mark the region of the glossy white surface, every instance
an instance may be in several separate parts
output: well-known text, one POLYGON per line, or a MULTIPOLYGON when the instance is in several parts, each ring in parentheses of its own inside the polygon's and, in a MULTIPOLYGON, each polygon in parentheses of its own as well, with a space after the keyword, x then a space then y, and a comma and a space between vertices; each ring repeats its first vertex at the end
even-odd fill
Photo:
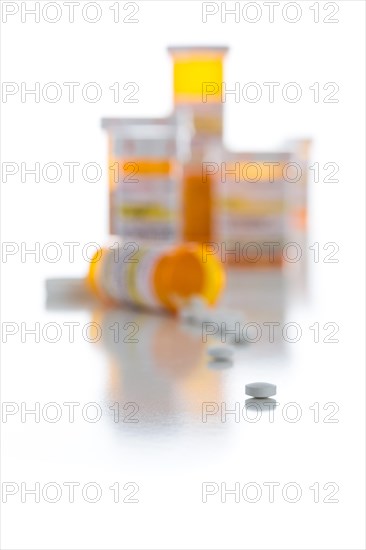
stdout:
MULTIPOLYGON (((292 310, 286 306, 292 283, 276 272, 267 274, 238 273, 223 301, 245 310, 246 319, 265 328, 264 322, 298 323, 304 333, 297 343, 288 343, 276 335, 272 344, 264 330, 260 342, 236 346, 233 365, 226 368, 208 361, 207 348, 199 328, 182 324, 174 318, 129 310, 105 310, 91 304, 80 306, 57 302, 41 308, 40 285, 36 284, 28 302, 14 304, 20 317, 30 324, 36 319, 43 327, 48 323, 75 323, 75 342, 70 344, 64 327, 60 341, 34 343, 32 335, 21 344, 21 335, 10 337, 4 350, 3 401, 16 403, 20 411, 7 417, 1 428, 7 449, 3 464, 3 480, 19 483, 19 493, 8 498, 6 536, 13 529, 11 548, 198 548, 297 548, 301 532, 301 547, 315 547, 313 529, 327 532, 328 547, 344 548, 349 535, 339 528, 345 516, 354 541, 360 540, 357 529, 361 515, 362 490, 351 473, 361 467, 362 455, 356 436, 362 420, 357 414, 361 394, 348 395, 344 385, 344 365, 347 360, 346 343, 330 344, 314 343, 309 327, 316 320, 329 320, 300 305, 302 300, 292 297, 292 310), (245 406, 245 384, 259 379, 273 382, 278 388, 276 409, 245 406), (56 496, 54 487, 35 504, 31 495, 21 502, 21 481, 30 489, 38 481, 41 489, 47 483, 57 483, 62 495, 57 503, 46 502, 56 496), (136 342, 115 342, 115 325, 137 324, 136 342), (101 327, 102 338, 97 343, 87 343, 77 331, 91 321, 101 327), (135 485, 122 486, 129 482, 139 485, 138 503, 114 502, 113 483, 121 483, 121 500, 134 491, 135 485), (92 481, 103 491, 99 503, 84 502, 81 488, 92 481), (281 493, 286 483, 295 483, 302 496, 298 502, 288 503, 281 493), (227 502, 221 502, 221 483, 241 491, 248 482, 246 497, 227 496, 227 502), (31 408, 40 403, 39 423, 29 414, 22 423, 21 401, 31 408), (325 483, 336 483, 338 504, 321 502, 336 487, 325 483), (67 482, 77 482, 74 503, 70 503, 67 482), (314 502, 314 483, 319 483, 321 503, 314 502), (203 483, 209 483, 207 491, 219 491, 203 500, 203 483), (277 483, 271 504, 268 482, 277 483), (75 422, 70 422, 70 404, 75 402, 75 422), (343 468, 346 460, 352 460, 352 469, 343 468), (304 529, 304 517, 312 529, 304 529), (194 546, 190 530, 195 528, 194 546), (62 417, 53 424, 56 412, 62 417), (101 419, 92 422, 98 412, 101 419), (352 502, 353 514, 347 512, 352 502)), ((288 500, 296 497, 294 486, 288 488, 288 500)), ((91 487, 87 498, 95 498, 91 487)))

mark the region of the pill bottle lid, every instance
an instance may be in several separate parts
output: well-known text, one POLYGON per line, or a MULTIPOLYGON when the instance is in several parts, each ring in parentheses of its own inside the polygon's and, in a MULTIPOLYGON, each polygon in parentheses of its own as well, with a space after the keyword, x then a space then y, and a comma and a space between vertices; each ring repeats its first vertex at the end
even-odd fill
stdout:
POLYGON ((197 105, 205 107, 213 103, 221 103, 221 96, 220 87, 223 80, 223 60, 228 48, 219 46, 196 46, 186 47, 182 46, 180 47, 169 47, 168 51, 172 57, 173 63, 174 99, 175 105, 197 105), (204 103, 202 98, 203 90, 207 91, 204 103))
POLYGON ((216 56, 219 54, 225 55, 229 49, 227 46, 219 45, 190 45, 188 46, 181 45, 177 46, 170 46, 167 48, 168 52, 174 56, 177 55, 181 55, 198 53, 205 54, 213 54, 216 56))
POLYGON ((193 296, 201 296, 210 306, 215 303, 224 287, 225 281, 225 275, 222 263, 212 256, 203 259, 201 246, 195 243, 189 243, 177 246, 166 252, 161 256, 157 264, 154 276, 154 287, 159 299, 166 308, 172 311, 177 311, 181 305, 193 296))

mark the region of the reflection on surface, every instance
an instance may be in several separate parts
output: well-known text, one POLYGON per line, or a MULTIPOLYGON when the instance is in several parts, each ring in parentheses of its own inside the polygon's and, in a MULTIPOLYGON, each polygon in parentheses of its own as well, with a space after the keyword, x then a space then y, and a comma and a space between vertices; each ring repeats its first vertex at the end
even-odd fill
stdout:
MULTIPOLYGON (((225 400, 227 382, 241 374, 241 362, 253 367, 254 373, 256 364, 263 364, 267 357, 284 355, 283 341, 277 339, 272 344, 265 333, 259 342, 235 346, 234 361, 223 366, 223 362, 210 361, 207 352, 207 346, 220 338, 219 334, 202 338, 202 327, 183 323, 174 317, 128 309, 100 309, 93 312, 93 320, 102 327, 102 343, 108 356, 109 372, 108 400, 122 404, 133 402, 139 405, 139 422, 143 424, 168 425, 184 422, 202 422, 202 403, 207 402, 219 403, 225 400)), ((238 271, 229 274, 230 284, 221 304, 243 312, 243 317, 247 323, 257 323, 262 326, 266 322, 284 323, 286 296, 285 278, 279 270, 271 272, 253 273, 238 271)), ((241 320, 233 318, 232 325, 241 320)), ((242 400, 245 400, 243 384, 242 400)))
POLYGON ((135 402, 140 406, 139 417, 141 421, 149 422, 159 417, 163 420, 170 416, 186 414, 200 415, 202 400, 215 402, 222 399, 220 375, 211 371, 206 367, 206 346, 202 341, 201 334, 192 332, 174 318, 128 310, 111 309, 97 312, 92 319, 101 325, 104 345, 109 357, 110 383, 108 399, 122 403, 135 402), (134 325, 136 332, 132 340, 125 329, 129 324, 129 332, 134 325), (120 337, 116 338, 117 327, 120 337))
MULTIPOLYGON (((202 403, 221 403, 231 399, 233 394, 245 406, 245 384, 261 377, 262 373, 270 368, 269 376, 275 383, 276 375, 284 366, 288 347, 280 335, 270 342, 267 323, 277 323, 280 331, 286 320, 286 305, 290 282, 282 270, 248 271, 234 269, 228 273, 228 285, 220 305, 227 310, 233 308, 233 318, 226 319, 228 339, 236 324, 257 325, 263 330, 260 339, 235 345, 232 361, 227 362, 210 360, 206 346, 219 344, 223 333, 206 334, 202 326, 185 323, 176 317, 126 308, 121 309, 107 308, 95 302, 80 302, 79 306, 100 329, 101 338, 96 345, 106 359, 107 371, 106 386, 100 390, 108 407, 114 403, 127 415, 133 409, 127 403, 138 404, 138 423, 119 422, 116 427, 134 432, 149 426, 150 431, 156 428, 186 425, 202 425, 202 403)), ((68 309, 67 293, 58 291, 56 301, 49 297, 48 308, 63 310, 68 309)), ((113 409, 110 414, 112 423, 114 419, 113 409)), ((253 330, 248 330, 247 335, 253 335, 253 330)), ((89 333, 93 338, 93 329, 89 333)))
POLYGON ((207 364, 207 367, 214 370, 224 370, 230 368, 234 366, 234 363, 232 359, 210 359, 207 364))
POLYGON ((277 399, 269 398, 248 398, 245 402, 245 406, 248 411, 252 409, 257 412, 262 412, 269 411, 275 409, 278 404, 276 400, 277 399))

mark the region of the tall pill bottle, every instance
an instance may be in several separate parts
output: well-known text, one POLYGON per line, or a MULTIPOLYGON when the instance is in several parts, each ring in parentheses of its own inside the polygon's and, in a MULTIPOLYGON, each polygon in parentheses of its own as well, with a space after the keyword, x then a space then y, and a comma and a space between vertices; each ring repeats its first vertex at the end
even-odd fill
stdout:
POLYGON ((223 104, 222 100, 223 66, 227 48, 214 46, 180 46, 168 48, 173 64, 173 83, 174 105, 175 112, 180 125, 189 129, 191 137, 190 146, 190 152, 183 163, 183 178, 182 199, 183 221, 182 232, 183 240, 187 241, 204 242, 212 238, 212 180, 210 176, 202 179, 202 163, 206 161, 215 161, 217 151, 221 150, 222 146, 223 124, 223 104))
POLYGON ((217 257, 203 256, 201 246, 195 244, 140 246, 133 242, 125 243, 118 241, 111 246, 99 250, 91 261, 87 278, 87 283, 92 292, 107 303, 114 304, 127 304, 152 309, 166 310, 175 312, 185 305, 190 298, 197 295, 210 305, 214 305, 224 287, 225 279, 223 267, 217 257))

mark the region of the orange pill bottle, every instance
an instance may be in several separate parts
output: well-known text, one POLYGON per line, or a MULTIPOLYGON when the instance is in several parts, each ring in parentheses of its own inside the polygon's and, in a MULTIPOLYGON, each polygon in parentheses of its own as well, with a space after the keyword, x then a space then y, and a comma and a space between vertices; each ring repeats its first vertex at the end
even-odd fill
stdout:
POLYGON ((176 313, 192 296, 199 296, 210 305, 214 305, 224 288, 225 278, 224 271, 220 262, 212 256, 203 256, 201 247, 197 244, 184 244, 176 246, 165 245, 161 246, 140 246, 135 243, 120 243, 101 249, 97 252, 91 261, 87 278, 87 283, 92 292, 106 302, 112 304, 127 304, 152 309, 168 310, 176 313))
POLYGON ((222 147, 223 127, 223 105, 222 101, 223 63, 227 51, 227 47, 203 46, 196 46, 188 47, 182 46, 167 48, 173 60, 173 73, 174 107, 178 121, 183 127, 190 128, 191 133, 190 150, 189 156, 182 164, 182 237, 184 241, 206 242, 211 240, 212 232, 213 180, 209 174, 203 177, 203 161, 213 162, 216 158, 216 151, 220 151, 222 147))

